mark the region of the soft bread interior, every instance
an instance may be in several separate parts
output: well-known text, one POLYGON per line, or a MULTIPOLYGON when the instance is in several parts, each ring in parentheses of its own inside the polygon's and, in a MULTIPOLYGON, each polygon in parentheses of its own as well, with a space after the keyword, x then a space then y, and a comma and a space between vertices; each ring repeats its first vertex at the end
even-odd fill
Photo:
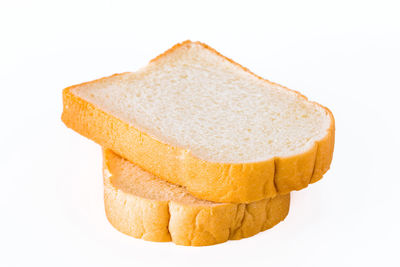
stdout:
POLYGON ((72 92, 83 99, 96 105, 105 111, 129 123, 140 130, 167 144, 182 147, 198 157, 208 161, 234 163, 263 161, 276 156, 291 156, 306 151, 318 140, 322 139, 326 134, 331 122, 329 115, 325 109, 294 92, 280 86, 261 79, 203 45, 199 43, 186 42, 182 45, 153 60, 148 66, 135 73, 128 73, 94 83, 85 84, 74 88, 72 92))
POLYGON ((106 161, 109 181, 113 187, 118 188, 126 193, 144 198, 162 201, 172 201, 188 205, 197 205, 208 206, 219 205, 219 203, 199 199, 190 194, 185 188, 179 186, 165 181, 157 177, 124 159, 110 150, 103 150, 104 160, 106 161))

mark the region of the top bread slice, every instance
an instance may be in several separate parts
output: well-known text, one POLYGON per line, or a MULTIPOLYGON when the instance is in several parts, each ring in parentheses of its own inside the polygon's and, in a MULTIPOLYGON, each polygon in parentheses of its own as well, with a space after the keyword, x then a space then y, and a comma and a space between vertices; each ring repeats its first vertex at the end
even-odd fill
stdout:
POLYGON ((318 104, 310 101, 299 93, 261 78, 202 43, 187 41, 173 47, 150 62, 148 66, 134 73, 124 73, 67 88, 63 91, 64 109, 62 119, 67 126, 161 178, 187 188, 190 193, 199 198, 219 202, 246 203, 301 189, 320 179, 329 168, 332 158, 334 142, 334 120, 330 110, 318 104))

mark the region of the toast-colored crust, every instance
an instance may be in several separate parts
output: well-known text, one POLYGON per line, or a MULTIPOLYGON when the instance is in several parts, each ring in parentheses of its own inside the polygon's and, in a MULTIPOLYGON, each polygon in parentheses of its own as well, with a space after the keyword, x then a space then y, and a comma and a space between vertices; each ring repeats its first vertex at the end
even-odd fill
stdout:
MULTIPOLYGON (((184 149, 163 143, 114 116, 105 112, 98 107, 73 94, 72 89, 81 85, 64 88, 63 95, 64 110, 61 118, 66 125, 86 137, 111 150, 164 180, 186 187, 190 193, 199 198, 217 202, 249 203, 281 194, 286 194, 294 190, 299 190, 321 179, 323 174, 329 169, 333 154, 334 144, 335 125, 333 115, 327 108, 323 107, 331 118, 331 123, 324 138, 318 141, 306 152, 289 157, 277 157, 264 161, 248 163, 221 163, 205 161, 193 155, 184 149)), ((120 78, 125 74, 115 74, 115 75, 90 82, 94 83, 101 82, 110 78, 120 78)), ((154 60, 189 42, 187 41, 175 46, 154 60)), ((205 45, 200 43, 206 48, 220 55, 219 53, 205 45)), ((302 97, 306 99, 306 97, 297 92, 302 97)), ((251 72, 244 68, 245 71, 251 72)))
POLYGON ((214 205, 195 205, 187 204, 176 201, 164 201, 140 197, 126 192, 114 186, 111 181, 113 174, 109 164, 117 155, 109 150, 103 150, 104 195, 106 216, 111 224, 119 231, 130 236, 150 241, 166 242, 171 241, 179 245, 194 246, 203 246, 212 245, 224 242, 230 239, 239 239, 252 236, 262 231, 269 229, 284 219, 288 214, 290 203, 290 195, 280 195, 271 199, 266 199, 247 204, 222 203, 214 205))

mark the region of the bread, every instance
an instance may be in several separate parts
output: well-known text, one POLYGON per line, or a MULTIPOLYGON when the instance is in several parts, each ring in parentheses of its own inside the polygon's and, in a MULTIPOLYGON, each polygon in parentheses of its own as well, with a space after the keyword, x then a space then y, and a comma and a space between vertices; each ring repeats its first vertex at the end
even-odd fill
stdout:
POLYGON ((261 78, 202 43, 187 41, 177 45, 151 61, 149 65, 135 73, 124 73, 67 88, 63 91, 64 108, 62 118, 65 124, 79 133, 110 149, 146 170, 169 182, 183 186, 193 195, 199 198, 219 202, 248 203, 301 189, 314 182, 318 181, 329 168, 332 158, 334 143, 334 118, 328 109, 307 99, 299 93, 261 78))
POLYGON ((289 195, 280 195, 271 199, 266 199, 247 204, 217 203, 196 198, 183 188, 160 179, 118 156, 110 150, 103 150, 104 170, 105 209, 108 220, 118 230, 128 235, 150 241, 171 241, 180 245, 203 246, 225 242, 229 239, 238 239, 249 237, 272 227, 284 219, 288 213, 290 199, 289 195))

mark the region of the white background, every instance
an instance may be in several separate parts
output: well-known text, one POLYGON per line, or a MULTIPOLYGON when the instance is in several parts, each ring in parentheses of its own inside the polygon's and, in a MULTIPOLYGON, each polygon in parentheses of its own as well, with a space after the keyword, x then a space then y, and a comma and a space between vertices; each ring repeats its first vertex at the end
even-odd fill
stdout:
POLYGON ((258 1, 159 1, 10 1, 0 1, 0 111, 1 121, 0 142, 1 146, 0 229, 0 266, 216 266, 391 266, 399 266, 400 211, 399 207, 400 177, 399 171, 400 131, 400 21, 398 1, 258 1), (106 220, 103 204, 100 147, 65 127, 60 120, 62 105, 61 91, 64 87, 119 72, 134 71, 171 46, 187 39, 203 41, 261 76, 299 91, 331 109, 336 119, 336 146, 331 169, 320 182, 292 194, 291 210, 286 220, 274 228, 250 238, 214 246, 197 248, 177 246, 171 243, 153 243, 128 237, 115 230, 106 220))

